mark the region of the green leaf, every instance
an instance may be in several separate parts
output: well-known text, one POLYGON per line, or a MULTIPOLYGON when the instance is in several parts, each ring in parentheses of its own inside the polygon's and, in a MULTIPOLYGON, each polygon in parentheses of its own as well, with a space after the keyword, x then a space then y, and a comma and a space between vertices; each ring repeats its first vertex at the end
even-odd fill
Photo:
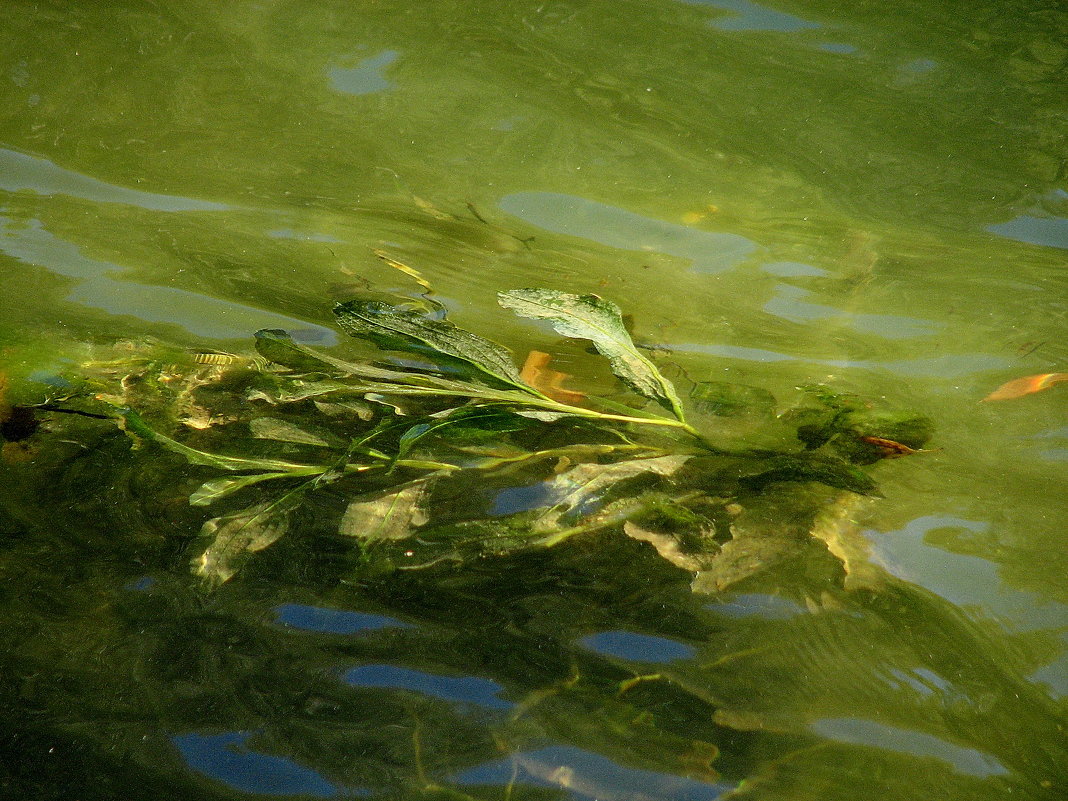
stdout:
POLYGON ((540 393, 526 385, 521 379, 508 351, 500 345, 458 327, 446 320, 432 319, 416 310, 404 309, 377 299, 356 299, 335 306, 334 312, 338 322, 345 331, 354 337, 368 339, 385 349, 408 351, 435 357, 447 366, 458 367, 480 379, 517 388, 540 398, 540 393))
POLYGON ((208 540, 205 550, 193 561, 194 573, 217 585, 228 581, 240 568, 250 555, 266 548, 278 540, 285 532, 288 526, 288 514, 292 505, 276 502, 258 504, 233 514, 214 518, 204 523, 200 535, 208 540))
MULTIPOLYGON (((297 343, 284 331, 276 329, 264 329, 256 332, 256 349, 264 356, 274 363, 302 372, 340 374, 381 382, 395 382, 417 386, 451 386, 455 383, 435 376, 381 367, 373 364, 350 362, 329 356, 297 343)), ((320 387, 325 390, 331 386, 331 382, 316 382, 309 385, 313 388, 320 387)), ((346 389, 345 384, 336 384, 337 389, 346 389)))
POLYGON ((258 386, 249 390, 245 398, 251 401, 262 400, 272 405, 296 403, 310 399, 314 400, 326 396, 346 393, 355 394, 351 387, 337 380, 307 381, 301 379, 285 378, 274 376, 275 386, 258 386))
POLYGON ((328 431, 320 431, 302 428, 285 420, 266 416, 252 419, 249 423, 249 428, 254 438, 323 447, 344 447, 345 443, 340 438, 328 431))
POLYGON ((415 529, 426 523, 427 518, 421 506, 430 479, 419 479, 368 498, 356 499, 350 502, 342 518, 339 528, 339 534, 358 538, 366 541, 397 540, 409 537, 415 529))
POLYGON ((128 409, 119 412, 127 432, 157 443, 169 450, 183 456, 192 464, 213 467, 230 471, 258 470, 275 471, 303 471, 315 466, 270 459, 236 457, 214 454, 191 448, 151 429, 136 412, 128 409))
POLYGON ((302 475, 315 475, 322 472, 324 468, 310 468, 303 472, 277 472, 263 473, 247 476, 218 478, 206 482, 190 495, 189 504, 196 506, 207 506, 240 490, 247 486, 264 481, 282 478, 290 478, 302 475))
POLYGON ((619 308, 613 303, 591 294, 581 295, 545 289, 524 289, 498 293, 499 303, 523 317, 548 320, 555 330, 564 336, 591 340, 599 352, 609 360, 616 375, 637 392, 656 401, 668 409, 682 422, 685 418, 681 403, 670 381, 663 376, 652 362, 637 350, 624 326, 619 308))
POLYGON ((723 546, 721 551, 705 563, 691 585, 694 592, 702 594, 717 594, 786 560, 796 560, 805 548, 805 539, 797 536, 790 532, 776 533, 764 536, 741 531, 723 546))

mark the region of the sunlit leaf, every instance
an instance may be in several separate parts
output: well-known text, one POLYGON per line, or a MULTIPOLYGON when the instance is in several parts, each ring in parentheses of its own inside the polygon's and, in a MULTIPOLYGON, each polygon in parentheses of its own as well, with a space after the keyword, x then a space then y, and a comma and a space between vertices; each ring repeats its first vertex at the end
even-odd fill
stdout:
POLYGON ((694 592, 714 594, 725 590, 732 586, 761 572, 778 563, 796 556, 804 550, 805 540, 790 532, 774 533, 759 533, 737 532, 735 537, 723 545, 721 550, 702 568, 692 583, 694 592))
POLYGON ((533 521, 532 527, 535 531, 548 532, 570 523, 582 515, 596 511, 600 500, 608 490, 622 480, 644 474, 670 476, 679 470, 690 457, 686 455, 671 455, 644 459, 636 459, 610 464, 600 464, 592 463, 580 464, 553 478, 547 485, 548 495, 555 500, 552 505, 533 521))
POLYGON ((323 471, 323 468, 311 468, 303 472, 278 472, 262 473, 248 476, 230 477, 229 476, 211 480, 206 482, 190 495, 189 504, 196 506, 207 506, 246 487, 260 482, 284 478, 291 478, 303 475, 315 475, 323 471))
POLYGON ((338 437, 326 431, 317 431, 300 427, 288 421, 271 417, 258 417, 249 421, 249 429, 255 438, 323 447, 336 447, 343 446, 344 442, 338 437))
POLYGON ((229 580, 240 568, 250 555, 266 548, 278 540, 286 532, 290 505, 264 502, 233 514, 208 520, 202 527, 201 536, 207 540, 206 548, 193 562, 194 572, 214 584, 220 584, 229 580))
POLYGON ((458 327, 446 320, 431 319, 416 310, 406 310, 377 299, 357 299, 335 306, 334 312, 340 326, 352 336, 367 339, 385 349, 410 351, 443 359, 447 364, 463 366, 468 373, 482 379, 537 393, 523 383, 508 351, 500 345, 458 327))
POLYGON ((340 534, 367 541, 404 539, 410 536, 416 528, 426 523, 427 518, 422 506, 429 479, 420 479, 368 498, 358 498, 350 502, 342 518, 339 528, 340 534))
POLYGON ((652 362, 637 350, 624 326, 619 308, 613 303, 594 295, 581 295, 545 289, 524 289, 498 293, 499 303, 523 317, 548 320, 556 331, 565 336, 591 340, 599 352, 608 359, 614 372, 635 391, 658 402, 673 413, 680 420, 685 419, 682 406, 672 384, 663 376, 652 362))
POLYGON ((314 400, 313 403, 320 412, 329 418, 341 418, 358 419, 369 422, 374 416, 374 411, 370 404, 360 400, 350 399, 349 400, 333 401, 314 400))
POLYGON ((353 394, 354 390, 348 385, 335 380, 308 381, 303 379, 277 378, 277 384, 273 386, 259 386, 249 390, 247 394, 247 399, 253 401, 264 401, 272 405, 293 403, 330 396, 344 395, 344 393, 353 394))
POLYGON ((841 563, 845 572, 844 585, 846 589, 860 589, 879 590, 886 584, 886 572, 871 562, 872 549, 870 542, 861 532, 855 518, 860 512, 863 499, 854 494, 841 494, 838 498, 822 507, 815 516, 810 531, 811 536, 824 542, 829 550, 841 563))
POLYGON ((680 539, 671 533, 651 530, 628 520, 624 524, 624 533, 633 539, 649 543, 663 559, 676 566, 688 571, 697 572, 710 567, 719 551, 719 547, 712 541, 706 551, 688 549, 680 539))

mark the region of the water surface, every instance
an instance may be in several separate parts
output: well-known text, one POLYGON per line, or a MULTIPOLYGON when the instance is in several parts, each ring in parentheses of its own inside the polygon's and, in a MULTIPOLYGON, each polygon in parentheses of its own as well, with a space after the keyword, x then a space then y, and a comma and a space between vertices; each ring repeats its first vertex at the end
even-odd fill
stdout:
POLYGON ((848 592, 787 564, 733 593, 694 595, 686 572, 658 564, 634 543, 482 565, 443 575, 348 583, 330 554, 270 567, 210 592, 189 576, 187 546, 209 514, 184 502, 200 475, 170 459, 135 471, 127 442, 91 425, 5 446, 0 511, 3 630, 0 736, 9 761, 0 786, 22 798, 216 798, 311 797, 534 799, 971 799, 1064 797, 1068 674, 1068 556, 1064 544, 1068 383, 1014 401, 981 402, 999 384, 1026 375, 1068 371, 1068 168, 1064 137, 1068 12, 1038 0, 945 4, 679 1, 206 3, 184 0, 166 6, 7 2, 0 11, 0 392, 0 407, 52 397, 78 363, 119 339, 183 349, 248 352, 256 328, 286 328, 302 341, 337 344, 330 306, 366 286, 418 294, 409 279, 374 257, 377 248, 420 270, 459 321, 516 351, 549 350, 574 383, 605 394, 616 386, 583 350, 498 308, 495 292, 529 285, 596 293, 616 301, 679 384, 707 379, 765 387, 785 406, 813 380, 924 412, 937 423, 930 452, 878 466, 882 494, 859 521, 887 583, 883 592, 848 592), (658 674, 621 694, 621 681, 658 674))

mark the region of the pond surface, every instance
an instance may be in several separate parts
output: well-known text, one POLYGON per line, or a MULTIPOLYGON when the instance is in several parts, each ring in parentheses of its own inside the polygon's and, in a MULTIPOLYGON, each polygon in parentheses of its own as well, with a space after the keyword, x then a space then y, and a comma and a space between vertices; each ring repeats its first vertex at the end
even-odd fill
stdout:
MULTIPOLYGON (((7 1, 0 10, 0 412, 5 417, 1 499, 0 789, 16 798, 729 799, 1055 799, 1068 792, 1068 492, 1068 382, 995 402, 982 400, 1009 380, 1068 371, 1068 11, 1042 0, 921 3, 713 0, 209 2, 58 4, 7 1), (185 501, 213 473, 132 443, 106 420, 41 413, 36 424, 11 411, 61 397, 82 366, 118 346, 248 354, 257 328, 285 329, 299 342, 348 354, 330 308, 367 288, 418 296, 413 280, 375 256, 376 249, 420 272, 456 322, 523 354, 544 350, 572 389, 609 396, 620 386, 586 348, 500 308, 496 292, 530 286, 602 295, 622 307, 632 334, 684 393, 703 380, 765 389, 786 409, 811 382, 914 410, 935 420, 927 451, 872 467, 882 494, 851 511, 878 585, 851 588, 822 545, 714 592, 637 541, 603 532, 544 551, 374 577, 352 572, 348 552, 263 549, 258 568, 212 589, 188 569, 198 531, 214 513, 185 501)), ((495 487, 500 505, 537 504, 536 490, 495 487)))

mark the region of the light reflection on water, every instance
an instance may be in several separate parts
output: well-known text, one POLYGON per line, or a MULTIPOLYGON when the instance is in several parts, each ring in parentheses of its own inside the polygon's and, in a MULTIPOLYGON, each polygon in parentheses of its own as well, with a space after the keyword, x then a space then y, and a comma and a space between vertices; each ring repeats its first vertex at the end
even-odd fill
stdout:
POLYGON ((992 527, 989 522, 964 519, 950 515, 929 515, 909 521, 902 530, 883 532, 868 529, 863 532, 874 546, 875 558, 891 573, 901 578, 928 588, 955 605, 963 607, 983 605, 1007 620, 1018 621, 1027 628, 1056 628, 1068 620, 1068 605, 1052 601, 1045 601, 1036 595, 1007 587, 999 576, 999 569, 996 563, 982 557, 952 552, 930 542, 932 533, 962 532, 966 537, 985 534, 992 527), (991 587, 998 587, 996 595, 989 592, 991 587))
POLYGON ((388 616, 291 603, 281 605, 275 610, 278 622, 288 627, 309 631, 331 633, 344 635, 387 628, 406 628, 410 625, 388 616))
POLYGON ((891 726, 877 722, 853 718, 828 718, 815 721, 810 728, 818 734, 842 742, 866 745, 921 757, 932 757, 949 763, 957 771, 964 774, 982 777, 997 775, 1005 775, 1010 772, 994 758, 975 749, 961 747, 926 733, 891 726))
POLYGON ((452 677, 432 674, 427 672, 385 664, 358 666, 345 672, 343 680, 352 686, 409 690, 453 703, 474 704, 495 709, 511 709, 515 704, 498 697, 503 688, 494 681, 471 676, 452 677))
POLYGON ((75 244, 56 237, 36 219, 20 224, 0 214, 0 251, 25 263, 45 268, 56 274, 80 279, 66 299, 117 315, 131 315, 143 321, 177 324, 194 334, 210 339, 248 339, 249 332, 264 328, 280 328, 288 330, 297 341, 316 342, 328 345, 338 342, 333 330, 306 321, 180 288, 149 285, 116 279, 111 276, 127 271, 123 266, 86 257, 75 244))
POLYGON ((667 350, 688 353, 698 353, 732 359, 757 362, 784 362, 793 361, 839 368, 851 368, 867 370, 883 370, 905 376, 958 378, 986 371, 1005 368, 1013 363, 1010 358, 988 354, 967 353, 892 361, 878 361, 816 358, 803 355, 792 355, 768 350, 728 345, 711 345, 688 343, 670 343, 662 346, 667 350))
POLYGON ((619 208, 576 196, 544 192, 523 192, 502 197, 499 204, 502 210, 549 231, 570 235, 624 250, 660 253, 688 260, 697 273, 713 274, 725 271, 740 263, 757 250, 756 243, 739 234, 707 232, 687 226, 650 218, 619 208))
POLYGON ((604 631, 585 637, 579 642, 585 647, 602 654, 632 661, 658 663, 690 658, 695 654, 695 650, 687 644, 666 638, 624 631, 604 631))
MULTIPOLYGON (((214 735, 203 735, 194 733, 174 735, 172 741, 192 769, 243 793, 274 796, 307 795, 318 797, 333 797, 341 791, 315 771, 287 758, 258 752, 245 744, 255 734, 250 732, 228 732, 214 735)), ((364 795, 357 789, 345 788, 345 794, 364 795)))
POLYGON ((43 196, 66 195, 96 202, 127 204, 161 212, 222 211, 233 208, 227 204, 142 191, 107 183, 87 175, 61 167, 49 160, 0 147, 0 189, 10 192, 29 191, 43 196))

